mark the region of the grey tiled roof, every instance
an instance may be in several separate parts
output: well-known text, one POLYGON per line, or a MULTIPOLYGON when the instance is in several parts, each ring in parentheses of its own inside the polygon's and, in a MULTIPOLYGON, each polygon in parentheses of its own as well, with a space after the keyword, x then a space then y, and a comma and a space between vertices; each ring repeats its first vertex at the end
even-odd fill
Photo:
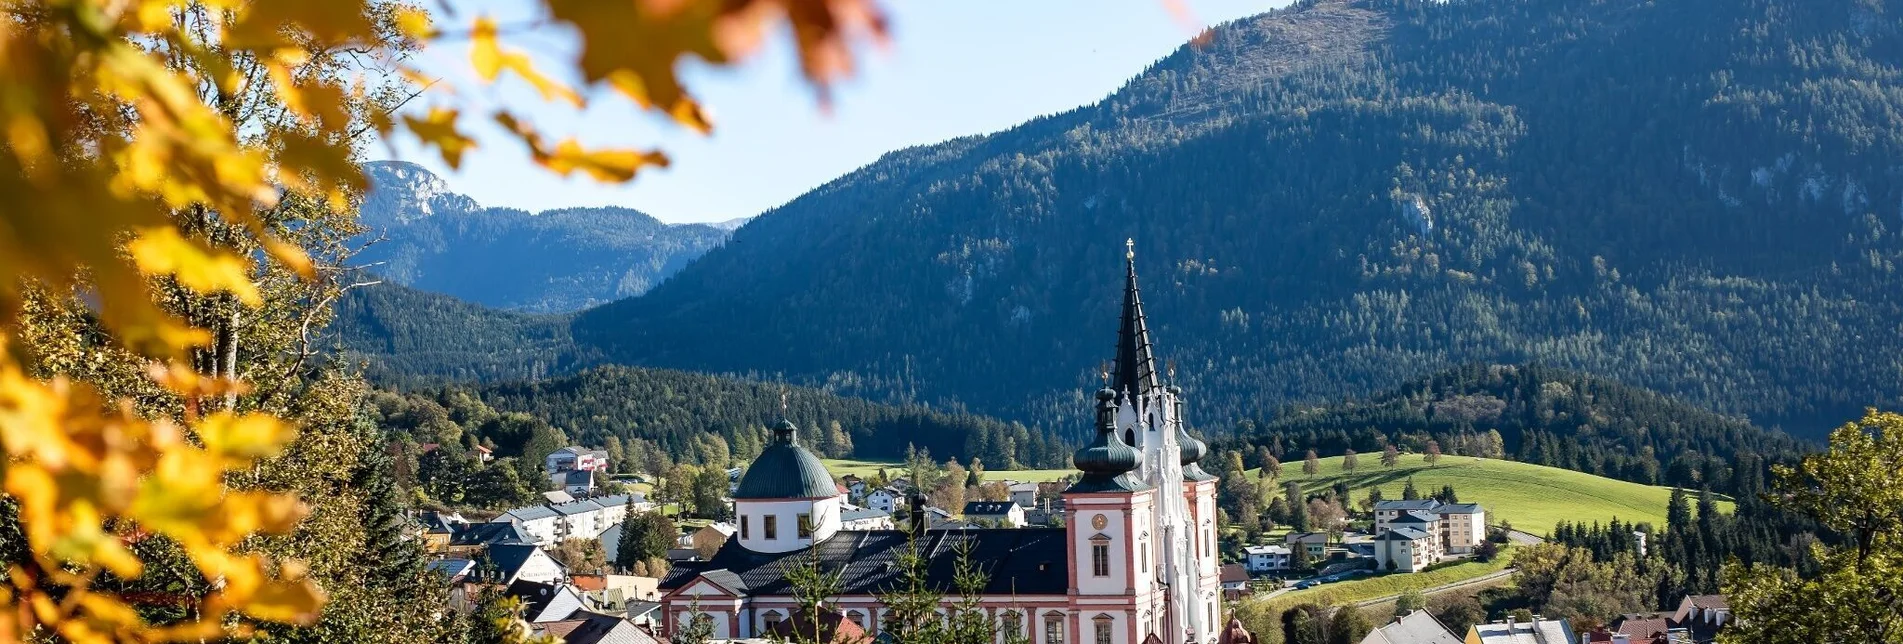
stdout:
POLYGON ((452 534, 449 544, 454 545, 533 544, 535 539, 515 523, 504 520, 495 522, 471 524, 452 534))
POLYGON ((550 518, 560 516, 557 512, 546 506, 527 506, 511 510, 503 515, 503 517, 520 521, 526 521, 550 518))
POLYGON ((586 499, 552 506, 551 509, 560 514, 565 515, 573 515, 597 511, 604 509, 603 505, 592 499, 586 499))
POLYGON ((1427 611, 1417 610, 1394 622, 1371 632, 1370 637, 1380 634, 1381 640, 1395 644, 1461 644, 1462 639, 1450 631, 1427 611))
POLYGON ((977 515, 981 516, 996 515, 1007 515, 1012 508, 1016 507, 1015 503, 1008 501, 971 501, 966 504, 962 513, 967 516, 977 515))
POLYGON ((852 508, 841 511, 841 521, 851 521, 884 517, 890 517, 891 513, 871 508, 852 508))
POLYGON ((506 578, 514 576, 531 557, 540 549, 535 545, 497 544, 489 547, 484 557, 506 578))
POLYGON ((1440 506, 1440 502, 1433 499, 1421 499, 1417 500, 1386 500, 1375 503, 1374 509, 1378 511, 1389 510, 1432 510, 1440 506))
POLYGON ((1463 504, 1445 504, 1439 507, 1438 511, 1442 513, 1475 514, 1485 511, 1479 504, 1473 503, 1465 503, 1463 504))
MULTIPOLYGON (((988 578, 986 594, 1065 595, 1069 588, 1064 529, 1024 529, 974 529, 950 531, 927 531, 916 543, 930 557, 926 582, 943 593, 957 594, 952 581, 958 547, 969 546, 971 559, 988 578)), ((894 563, 908 543, 907 533, 897 530, 841 531, 816 546, 822 567, 829 572, 842 571, 842 595, 873 595, 885 593, 902 578, 894 563)), ((738 540, 731 540, 708 561, 679 564, 659 586, 665 590, 683 587, 703 571, 710 571, 710 580, 737 579, 752 596, 779 596, 792 594, 786 572, 807 562, 811 554, 805 549, 779 554, 757 553, 742 548, 738 540)))
POLYGON ((1381 541, 1408 541, 1426 539, 1431 535, 1417 529, 1408 527, 1400 527, 1385 532, 1378 536, 1374 537, 1374 540, 1381 541))
POLYGON ((1396 518, 1390 520, 1394 523, 1426 523, 1430 524, 1438 521, 1438 515, 1431 512, 1413 510, 1401 512, 1396 518))

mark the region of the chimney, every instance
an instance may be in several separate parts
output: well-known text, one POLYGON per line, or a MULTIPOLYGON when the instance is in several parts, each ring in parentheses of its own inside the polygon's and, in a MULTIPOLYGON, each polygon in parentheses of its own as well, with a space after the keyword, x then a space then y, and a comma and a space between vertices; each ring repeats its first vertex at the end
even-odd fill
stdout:
POLYGON ((922 536, 926 531, 928 524, 924 507, 924 497, 915 492, 909 496, 911 520, 911 530, 915 536, 922 536))

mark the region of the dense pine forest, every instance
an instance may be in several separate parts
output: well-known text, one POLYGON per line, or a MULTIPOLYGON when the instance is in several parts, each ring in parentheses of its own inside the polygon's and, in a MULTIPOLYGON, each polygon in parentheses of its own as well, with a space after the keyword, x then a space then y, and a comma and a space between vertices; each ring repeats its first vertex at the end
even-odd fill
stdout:
POLYGON ((613 461, 632 471, 662 472, 675 461, 713 467, 743 464, 770 442, 768 426, 782 415, 782 393, 785 397, 785 416, 801 428, 801 442, 823 456, 898 459, 914 447, 941 458, 980 459, 992 469, 1067 467, 1074 447, 1020 425, 975 415, 877 403, 758 380, 642 368, 604 367, 541 382, 496 384, 474 388, 452 385, 378 394, 379 417, 386 426, 404 430, 413 442, 490 447, 501 458, 519 458, 521 478, 534 481, 544 455, 571 443, 607 448, 613 461))

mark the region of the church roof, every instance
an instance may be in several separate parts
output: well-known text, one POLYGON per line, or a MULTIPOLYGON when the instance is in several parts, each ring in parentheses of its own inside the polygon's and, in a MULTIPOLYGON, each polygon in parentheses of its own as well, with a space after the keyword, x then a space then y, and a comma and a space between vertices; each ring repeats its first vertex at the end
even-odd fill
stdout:
MULTIPOLYGON (((1064 529, 975 529, 925 532, 915 543, 929 558, 926 575, 929 586, 948 595, 958 594, 953 582, 958 550, 968 546, 972 563, 987 576, 986 594, 1064 595, 1068 592, 1069 574, 1064 529)), ((842 531, 814 546, 822 568, 828 572, 841 571, 842 595, 884 595, 903 580, 895 561, 908 545, 907 533, 899 530, 842 531)), ((659 585, 663 591, 681 588, 705 571, 715 583, 732 588, 735 582, 750 596, 791 596, 793 591, 787 573, 809 561, 813 554, 807 548, 785 553, 757 553, 741 547, 737 540, 728 542, 709 561, 680 563, 659 585)))
POLYGON ((1111 387, 1117 392, 1132 396, 1139 396, 1159 387, 1153 349, 1141 303, 1134 262, 1133 242, 1126 242, 1130 250, 1126 254, 1126 282, 1115 363, 1115 375, 1111 387))
POLYGON ((775 441, 766 447, 747 469, 731 498, 742 499, 828 498, 840 495, 829 472, 815 455, 798 444, 794 424, 782 419, 774 429, 775 441))
POLYGON ((1134 479, 1131 474, 1141 465, 1142 453, 1122 440, 1115 431, 1116 393, 1106 387, 1098 392, 1097 435, 1094 441, 1074 453, 1073 463, 1082 473, 1078 480, 1065 491, 1069 493, 1136 492, 1147 488, 1147 484, 1134 479))

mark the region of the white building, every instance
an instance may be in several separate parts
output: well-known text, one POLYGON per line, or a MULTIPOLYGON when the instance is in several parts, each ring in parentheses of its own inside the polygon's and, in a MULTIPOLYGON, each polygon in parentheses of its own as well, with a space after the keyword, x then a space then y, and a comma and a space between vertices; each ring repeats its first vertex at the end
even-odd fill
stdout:
POLYGON ((1024 508, 1011 501, 972 501, 967 503, 963 510, 963 516, 967 521, 994 524, 998 527, 1019 528, 1026 526, 1024 508))
POLYGON ((1439 561, 1442 555, 1437 538, 1427 532, 1411 527, 1397 527, 1381 533, 1373 538, 1374 556, 1378 570, 1407 573, 1419 571, 1439 561))
POLYGON ((902 505, 904 498, 904 493, 894 487, 888 486, 873 491, 865 496, 866 507, 885 512, 889 514, 896 512, 896 509, 902 505))
POLYGON ((1246 559, 1245 566, 1250 573, 1264 573, 1288 570, 1292 564, 1292 550, 1286 546, 1272 545, 1245 546, 1246 559))
POLYGON ((1037 506, 1039 493, 1039 484, 1034 482, 1015 483, 1009 487, 1010 500, 1020 506, 1028 509, 1037 506))
POLYGON ((506 520, 517 524, 527 533, 535 539, 536 545, 546 547, 555 544, 564 532, 562 515, 546 506, 527 506, 509 511, 496 520, 501 521, 506 520))
MULTIPOLYGON (((1074 455, 1079 480, 1063 493, 1065 528, 926 530, 845 530, 841 516, 842 498, 820 460, 796 443, 794 426, 781 421, 774 440, 749 467, 734 496, 742 533, 707 561, 682 563, 662 583, 662 639, 674 629, 703 619, 723 639, 755 638, 799 608, 786 573, 813 558, 845 580, 829 607, 877 637, 892 618, 881 601, 892 573, 888 563, 895 548, 916 547, 933 559, 928 584, 949 589, 950 560, 965 551, 989 579, 981 597, 983 611, 1032 644, 1139 644, 1153 638, 1166 644, 1212 644, 1218 640, 1221 596, 1215 524, 1215 479, 1195 465, 1208 448, 1186 433, 1180 389, 1164 386, 1157 371, 1130 254, 1114 381, 1096 395, 1096 439, 1074 455)), ((895 507, 903 495, 889 495, 880 510, 895 507)), ((1232 620, 1230 638, 1248 636, 1232 620)), ((945 598, 947 610, 960 599, 953 593, 945 598)))
POLYGON ((842 530, 858 531, 869 530, 890 530, 895 528, 891 513, 871 508, 858 507, 849 505, 841 512, 842 530))
POLYGON ((570 446, 556 450, 545 457, 545 471, 551 473, 579 470, 588 471, 606 471, 609 465, 606 452, 601 450, 591 450, 577 446, 570 446))
POLYGON ((1375 530, 1377 534, 1399 527, 1410 527, 1437 536, 1440 550, 1449 554, 1470 554, 1486 537, 1486 511, 1479 504, 1448 504, 1432 499, 1410 500, 1382 501, 1375 505, 1375 530))

